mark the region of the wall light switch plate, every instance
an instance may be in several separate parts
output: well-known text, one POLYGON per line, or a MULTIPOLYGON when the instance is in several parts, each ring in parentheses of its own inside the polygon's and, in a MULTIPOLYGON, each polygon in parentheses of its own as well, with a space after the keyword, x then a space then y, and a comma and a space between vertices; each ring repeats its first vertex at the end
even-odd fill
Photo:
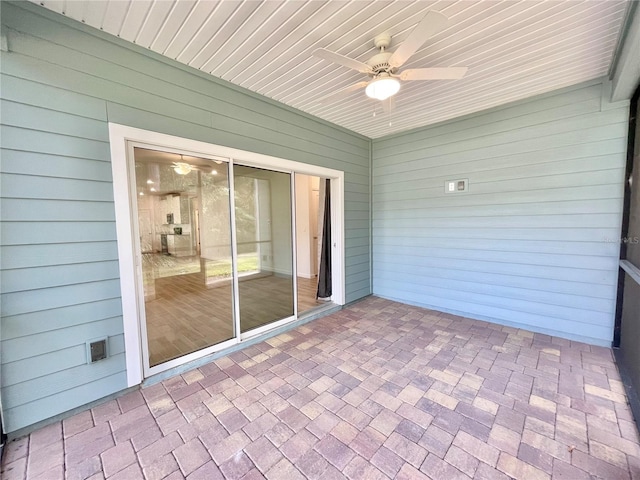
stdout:
POLYGON ((445 193, 449 194, 456 193, 467 193, 469 188, 469 179, 457 179, 455 180, 449 180, 445 181, 445 193))

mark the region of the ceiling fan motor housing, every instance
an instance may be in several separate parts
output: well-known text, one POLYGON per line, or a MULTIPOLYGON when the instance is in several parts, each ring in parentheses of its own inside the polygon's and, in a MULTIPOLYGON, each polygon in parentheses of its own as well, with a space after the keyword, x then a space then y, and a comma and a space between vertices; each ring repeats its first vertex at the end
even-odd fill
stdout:
POLYGON ((381 73, 385 73, 390 74, 395 72, 395 69, 391 67, 388 61, 392 54, 393 53, 383 52, 372 56, 366 63, 368 65, 372 68, 372 76, 376 77, 381 73))

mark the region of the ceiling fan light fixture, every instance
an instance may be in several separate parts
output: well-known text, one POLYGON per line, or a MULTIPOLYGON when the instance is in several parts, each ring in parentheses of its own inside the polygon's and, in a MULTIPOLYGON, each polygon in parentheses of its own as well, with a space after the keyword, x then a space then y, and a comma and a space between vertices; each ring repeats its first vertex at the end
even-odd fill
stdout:
POLYGON ((374 79, 367 86, 365 92, 368 97, 382 101, 396 94, 400 88, 400 83, 397 79, 385 76, 385 77, 374 79))
POLYGON ((177 174, 182 175, 186 175, 192 171, 192 166, 186 163, 179 162, 174 164, 174 170, 177 174))

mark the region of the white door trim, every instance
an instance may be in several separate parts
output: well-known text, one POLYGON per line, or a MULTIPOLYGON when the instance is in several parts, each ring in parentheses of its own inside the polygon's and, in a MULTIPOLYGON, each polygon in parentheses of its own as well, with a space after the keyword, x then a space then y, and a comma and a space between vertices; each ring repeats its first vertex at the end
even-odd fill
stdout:
MULTIPOLYGON (((128 161, 127 142, 139 142, 162 148, 187 150, 205 157, 225 157, 241 164, 276 170, 307 174, 331 179, 332 199, 332 236, 333 246, 332 253, 333 303, 344 306, 345 299, 344 200, 344 172, 324 167, 311 165, 261 154, 136 128, 109 122, 109 130, 114 196, 118 255, 123 316, 127 386, 139 385, 144 377, 143 369, 142 338, 138 311, 136 263, 134 212, 135 200, 132 194, 128 161)), ((220 349, 215 346, 189 355, 189 359, 196 354, 203 356, 220 349)))

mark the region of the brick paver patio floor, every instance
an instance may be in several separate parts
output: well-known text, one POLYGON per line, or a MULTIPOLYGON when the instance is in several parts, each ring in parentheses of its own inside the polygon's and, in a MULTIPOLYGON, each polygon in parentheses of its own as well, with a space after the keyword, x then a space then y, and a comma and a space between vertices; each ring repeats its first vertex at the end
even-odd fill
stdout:
POLYGON ((139 479, 338 479, 509 479, 627 479, 640 477, 640 449, 637 432, 611 350, 524 331, 457 317, 371 297, 341 311, 171 379, 120 397, 8 443, 3 466, 3 479, 139 479))

